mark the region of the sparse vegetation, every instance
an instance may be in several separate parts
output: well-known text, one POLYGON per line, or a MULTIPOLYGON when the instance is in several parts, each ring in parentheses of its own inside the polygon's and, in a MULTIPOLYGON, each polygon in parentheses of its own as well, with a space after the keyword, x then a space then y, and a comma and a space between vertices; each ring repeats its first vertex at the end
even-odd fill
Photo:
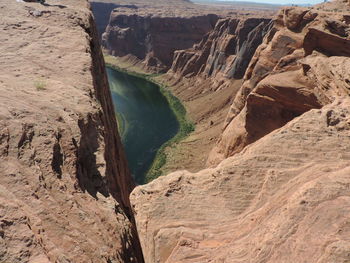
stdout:
POLYGON ((36 81, 35 80, 34 85, 36 89, 37 90, 39 91, 46 90, 46 83, 43 81, 36 81))
POLYGON ((172 147, 179 142, 188 136, 192 132, 195 130, 195 126, 192 122, 187 119, 186 110, 178 98, 173 95, 168 91, 164 85, 160 85, 161 90, 163 94, 167 99, 171 108, 173 111, 178 121, 179 125, 179 131, 175 136, 160 147, 154 160, 151 166, 146 175, 146 181, 149 182, 153 180, 162 175, 162 171, 161 168, 165 165, 167 157, 165 150, 168 147, 172 147))
POLYGON ((187 113, 185 108, 179 99, 170 92, 166 85, 157 81, 158 80, 154 79, 162 74, 146 74, 128 70, 120 67, 113 63, 112 63, 110 59, 106 59, 106 65, 118 71, 125 72, 136 77, 143 78, 158 85, 162 94, 165 96, 179 124, 179 129, 177 134, 171 139, 162 145, 158 150, 154 160, 150 168, 145 176, 145 181, 149 182, 153 180, 162 175, 162 167, 166 164, 167 158, 165 151, 167 147, 173 147, 179 142, 188 136, 192 132, 195 130, 195 125, 187 117, 187 113))

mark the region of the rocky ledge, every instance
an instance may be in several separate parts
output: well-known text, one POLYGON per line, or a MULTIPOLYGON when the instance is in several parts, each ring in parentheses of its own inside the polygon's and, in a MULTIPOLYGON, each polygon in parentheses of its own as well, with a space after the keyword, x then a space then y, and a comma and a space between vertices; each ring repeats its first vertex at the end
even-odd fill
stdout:
MULTIPOLYGON (((138 187, 130 194, 144 255, 146 262, 317 262, 348 262, 350 247, 349 237, 350 197, 349 135, 350 129, 350 55, 349 4, 343 0, 309 8, 284 8, 278 15, 253 56, 244 77, 243 84, 235 95, 218 142, 210 155, 208 165, 214 167, 194 173, 179 171, 157 179, 147 185, 138 187)), ((192 72, 205 74, 204 67, 182 63, 180 68, 189 69, 189 80, 192 72)), ((180 51, 179 56, 188 54, 196 59, 203 53, 195 48, 190 51, 180 51)), ((173 71, 180 75, 185 72, 177 69, 173 71)), ((227 87, 236 88, 229 81, 227 87)), ((212 96, 220 92, 220 87, 212 96)))
POLYGON ((217 168, 204 170, 194 174, 182 170, 157 179, 147 185, 135 189, 131 196, 142 246, 146 262, 180 262, 185 263, 204 262, 297 262, 322 263, 344 263, 350 260, 349 224, 350 210, 350 162, 350 99, 337 101, 319 110, 312 110, 247 147, 240 153, 221 162, 217 168))
POLYGON ((319 108, 332 102, 338 97, 346 97, 350 95, 350 66, 350 23, 349 18, 350 10, 344 2, 340 1, 332 3, 340 8, 329 9, 328 4, 317 6, 311 9, 299 8, 286 8, 282 10, 274 21, 274 25, 255 54, 244 76, 244 82, 234 99, 224 125, 224 129, 208 160, 209 165, 217 164, 222 160, 240 151, 247 145, 259 139, 275 129, 281 127, 294 118, 314 108, 319 108))
POLYGON ((104 262, 143 262, 142 256, 130 208, 129 195, 133 185, 127 166, 119 137, 102 56, 95 27, 88 3, 82 0, 63 0, 58 2, 48 0, 46 5, 12 1, 1 1, 0 6, 1 21, 0 48, 0 139, 0 262, 23 263, 104 262))

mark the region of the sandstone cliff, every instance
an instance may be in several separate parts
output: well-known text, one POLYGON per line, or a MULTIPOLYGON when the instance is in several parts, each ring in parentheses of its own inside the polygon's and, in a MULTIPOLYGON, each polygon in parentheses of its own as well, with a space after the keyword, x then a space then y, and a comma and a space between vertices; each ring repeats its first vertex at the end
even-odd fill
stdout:
POLYGON ((0 262, 22 263, 105 262, 143 262, 128 196, 134 186, 128 170, 119 136, 102 56, 94 23, 87 2, 82 0, 63 0, 58 3, 54 1, 46 1, 48 5, 10 1, 0 1, 1 22, 0 71, 0 176, 0 262))
MULTIPOLYGON (((285 8, 279 13, 272 27, 255 53, 246 71, 243 84, 237 93, 225 121, 224 130, 209 159, 209 165, 218 164, 217 168, 210 168, 194 173, 179 171, 157 179, 147 185, 138 187, 132 192, 131 196, 144 255, 146 262, 291 262, 344 263, 350 261, 349 224, 350 212, 349 167, 350 98, 350 53, 349 7, 345 6, 345 0, 309 8, 285 8)), ((196 57, 200 53, 194 47, 193 52, 178 52, 196 57)), ((195 74, 204 70, 193 67, 195 74)), ((193 85, 190 90, 204 88, 193 85)), ((214 89, 213 97, 222 89, 214 89)), ((233 83, 228 82, 228 87, 236 88, 233 83)), ((180 68, 192 68, 179 63, 180 68)), ((183 94, 188 86, 184 85, 183 94)))
POLYGON ((247 147, 240 153, 221 162, 217 168, 204 170, 195 174, 184 171, 177 172, 157 179, 147 185, 135 189, 131 196, 142 246, 146 262, 193 262, 235 262, 276 262, 293 263, 297 262, 318 263, 344 263, 350 261, 350 223, 350 168, 349 164, 350 154, 350 103, 349 99, 336 102, 319 110, 312 110, 297 118, 282 128, 275 131, 247 147))
POLYGON ((224 130, 216 146, 209 157, 209 164, 216 164, 225 158, 239 152, 247 145, 257 140, 272 131, 284 125, 290 120, 313 108, 319 108, 333 101, 337 96, 349 96, 350 81, 349 62, 350 50, 350 29, 348 17, 350 11, 342 12, 345 8, 338 11, 327 9, 322 5, 311 9, 295 8, 287 8, 281 11, 274 22, 274 26, 265 38, 264 42, 256 52, 245 75, 243 84, 236 96, 232 104, 224 125, 224 130))
MULTIPOLYGON (((103 38, 103 46, 108 53, 118 57, 114 59, 120 67, 133 71, 139 71, 143 74, 150 72, 163 72, 171 68, 166 74, 156 80, 163 83, 167 86, 171 86, 171 90, 185 105, 189 117, 196 125, 196 130, 191 136, 170 149, 166 149, 167 161, 165 166, 161 168, 163 174, 180 169, 188 169, 192 171, 199 171, 205 164, 210 150, 214 147, 216 139, 221 134, 221 128, 231 102, 241 84, 241 80, 252 56, 270 27, 269 23, 272 16, 276 11, 272 9, 259 10, 254 7, 235 5, 214 6, 196 5, 175 0, 166 2, 148 0, 143 2, 134 0, 127 6, 120 6, 112 12, 110 21, 103 38), (215 24, 219 17, 227 17, 221 20, 215 24), (211 13, 218 15, 207 15, 211 13)), ((122 1, 123 5, 127 3, 122 1)))
POLYGON ((181 169, 187 169, 193 172, 200 170, 204 167, 209 153, 222 131, 221 129, 230 105, 241 84, 241 79, 256 49, 261 43, 270 26, 271 19, 262 17, 258 18, 243 18, 232 18, 220 19, 213 30, 204 37, 201 42, 186 50, 175 51, 174 60, 171 68, 165 76, 166 81, 171 84, 171 91, 184 102, 190 117, 196 124, 196 129, 187 139, 179 143, 176 147, 169 150, 168 155, 168 161, 163 168, 164 173, 181 169))
POLYGON ((125 6, 114 9, 111 14, 109 23, 103 36, 102 44, 109 54, 120 57, 128 55, 136 57, 139 61, 143 61, 147 70, 161 71, 165 71, 169 69, 172 63, 174 51, 191 47, 194 43, 199 42, 204 35, 213 28, 218 18, 216 15, 201 15, 195 16, 178 14, 174 13, 172 9, 146 8, 138 6, 125 6))
POLYGON ((220 73, 228 79, 233 78, 239 79, 243 77, 246 69, 256 49, 262 42, 262 40, 269 28, 268 24, 271 19, 263 18, 257 18, 239 19, 228 18, 219 20, 212 31, 203 38, 201 42, 190 49, 177 51, 175 52, 173 64, 168 74, 173 74, 180 78, 187 77, 192 77, 215 78, 220 73))
POLYGON ((114 9, 121 6, 121 5, 113 3, 94 2, 90 2, 92 13, 93 11, 94 18, 96 25, 100 41, 102 38, 102 34, 104 33, 109 22, 110 15, 113 9, 114 9))

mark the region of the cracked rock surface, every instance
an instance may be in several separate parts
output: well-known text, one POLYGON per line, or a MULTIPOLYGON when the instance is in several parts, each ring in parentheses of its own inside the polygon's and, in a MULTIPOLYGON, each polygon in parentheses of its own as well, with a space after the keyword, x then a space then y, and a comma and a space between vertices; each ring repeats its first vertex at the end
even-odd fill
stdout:
POLYGON ((119 138, 103 62, 94 25, 88 3, 84 1, 71 0, 53 1, 47 1, 47 5, 1 0, 0 5, 0 42, 0 159, 0 262, 23 263, 110 262, 142 262, 142 258, 130 208, 128 196, 133 186, 119 138), (33 11, 40 12, 42 16, 29 15, 33 11))

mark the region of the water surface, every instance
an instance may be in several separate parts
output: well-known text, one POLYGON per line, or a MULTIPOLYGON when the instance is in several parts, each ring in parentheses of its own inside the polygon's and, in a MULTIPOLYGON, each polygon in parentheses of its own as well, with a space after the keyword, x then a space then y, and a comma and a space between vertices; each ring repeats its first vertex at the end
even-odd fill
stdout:
POLYGON ((170 139, 177 133, 179 126, 177 120, 166 99, 160 91, 159 87, 155 84, 144 79, 126 74, 107 67, 107 72, 114 105, 118 121, 119 131, 126 153, 130 169, 136 182, 139 184, 145 183, 144 178, 147 171, 152 163, 157 151, 161 145, 170 139))

